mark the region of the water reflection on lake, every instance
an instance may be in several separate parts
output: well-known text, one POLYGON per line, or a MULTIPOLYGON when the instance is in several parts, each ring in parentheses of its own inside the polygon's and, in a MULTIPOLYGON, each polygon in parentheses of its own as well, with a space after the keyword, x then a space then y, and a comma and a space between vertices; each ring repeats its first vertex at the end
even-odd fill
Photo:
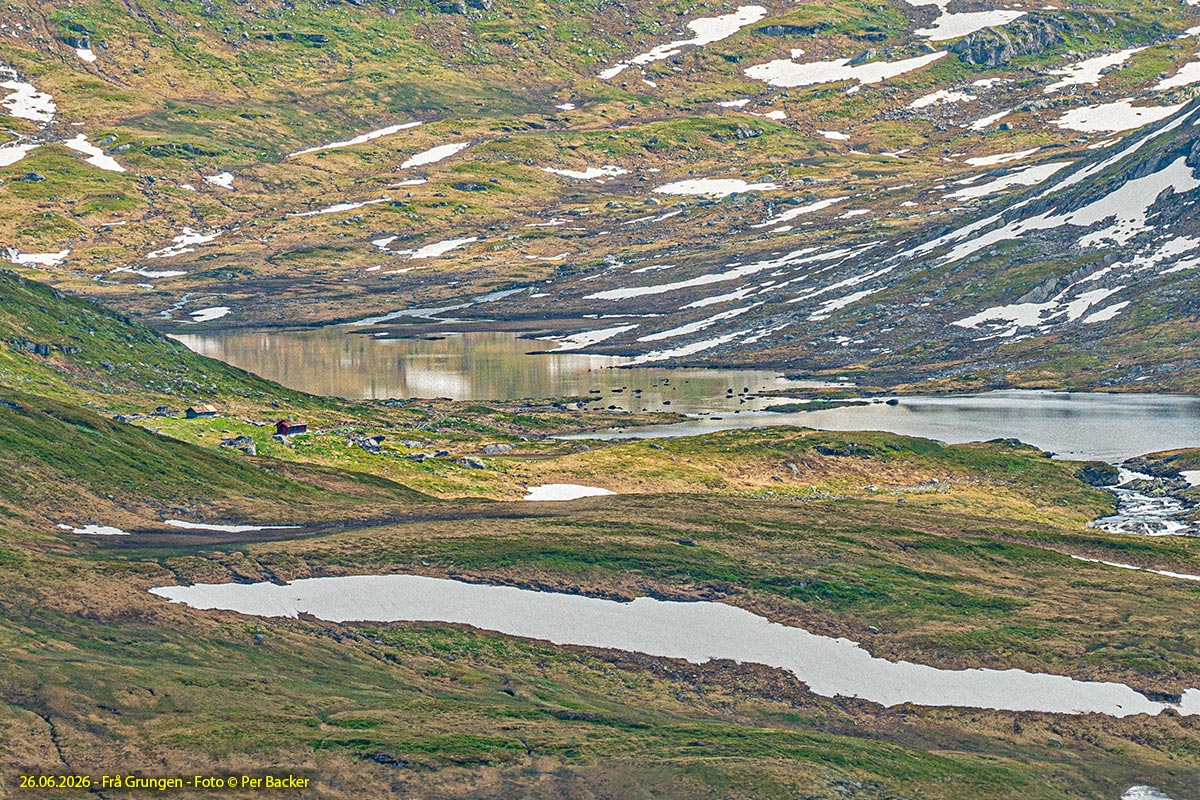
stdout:
POLYGON ((531 356, 530 352, 553 349, 554 343, 520 338, 507 332, 446 333, 442 339, 395 339, 348 333, 342 327, 304 331, 239 331, 181 335, 174 337, 194 351, 234 365, 297 390, 314 394, 366 399, 447 397, 459 400, 499 400, 583 396, 594 390, 604 406, 613 405, 626 410, 669 410, 690 413, 705 411, 760 408, 779 400, 744 398, 743 391, 811 387, 825 384, 785 380, 776 371, 755 370, 671 369, 645 367, 613 369, 629 360, 617 357, 571 353, 548 353, 531 356))
POLYGON ((704 416, 688 422, 582 435, 578 438, 610 438, 694 435, 733 428, 792 425, 834 430, 880 430, 955 443, 1012 437, 1065 457, 1114 461, 1158 450, 1200 446, 1200 398, 1165 395, 1000 391, 971 396, 903 397, 896 406, 881 402, 809 412, 778 414, 760 410, 786 400, 750 397, 754 392, 825 385, 815 382, 786 380, 775 371, 639 367, 616 369, 628 359, 576 353, 529 353, 552 348, 555 343, 521 338, 510 332, 447 333, 440 339, 379 338, 346 332, 345 327, 302 331, 238 331, 182 335, 176 338, 192 349, 296 389, 314 394, 369 399, 433 397, 486 401, 528 398, 591 397, 590 407, 673 411, 704 416))

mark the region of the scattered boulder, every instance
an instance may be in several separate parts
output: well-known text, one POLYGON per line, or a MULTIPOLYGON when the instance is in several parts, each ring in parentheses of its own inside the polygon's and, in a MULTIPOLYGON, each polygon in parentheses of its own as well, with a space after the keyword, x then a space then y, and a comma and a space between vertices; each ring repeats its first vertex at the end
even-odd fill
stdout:
POLYGON ((41 182, 46 180, 45 176, 35 172, 29 172, 17 179, 19 181, 28 183, 41 182))
POLYGON ((365 451, 374 455, 378 455, 382 453, 381 445, 385 438, 381 435, 366 437, 351 435, 346 438, 351 445, 360 447, 365 451))
POLYGON ((512 445, 506 444, 490 444, 482 448, 480 452, 484 455, 495 455, 508 452, 514 449, 512 445))
POLYGON ((1120 473, 1117 468, 1109 464, 1101 462, 1087 463, 1077 472, 1078 477, 1085 483, 1095 487, 1105 487, 1118 485, 1120 478, 1120 473))
POLYGON ((1015 448, 1031 447, 1018 439, 1011 437, 1004 437, 988 440, 984 443, 989 444, 1003 445, 1015 448))
POLYGON ((482 460, 474 456, 464 456, 457 461, 461 466, 471 469, 487 470, 487 465, 482 460))
POLYGON ((863 64, 875 59, 878 55, 878 51, 874 48, 870 48, 859 53, 853 57, 847 62, 848 66, 855 66, 863 64))
POLYGON ((25 352, 44 357, 48 357, 52 349, 52 345, 43 343, 37 343, 26 340, 16 340, 12 342, 13 348, 19 352, 25 352))
POLYGON ((220 447, 238 450, 248 455, 257 455, 256 445, 252 437, 248 436, 237 436, 222 440, 220 447))
POLYGON ((776 37, 799 36, 811 36, 831 26, 831 23, 819 23, 814 25, 808 26, 780 24, 774 24, 758 28, 757 32, 764 35, 776 37))
POLYGON ((952 46, 951 51, 957 54, 964 63, 982 67, 993 68, 1002 66, 1021 56, 1038 55, 1051 48, 1065 44, 1064 30, 1070 27, 1062 20, 1035 12, 1027 15, 1001 28, 985 28, 969 35, 952 46))
POLYGON ((818 444, 814 448, 818 453, 823 455, 844 457, 851 456, 867 456, 875 454, 876 449, 851 442, 847 442, 834 445, 818 444))
POLYGON ((1170 456, 1163 458, 1148 458, 1143 455, 1125 460, 1122 465, 1128 470, 1160 478, 1177 478, 1180 474, 1179 469, 1170 463, 1176 460, 1177 456, 1170 456))
POLYGON ((1130 490, 1149 497, 1163 497, 1172 496, 1190 489, 1191 485, 1185 480, 1181 478, 1155 478, 1151 479, 1135 479, 1121 485, 1120 488, 1130 490))

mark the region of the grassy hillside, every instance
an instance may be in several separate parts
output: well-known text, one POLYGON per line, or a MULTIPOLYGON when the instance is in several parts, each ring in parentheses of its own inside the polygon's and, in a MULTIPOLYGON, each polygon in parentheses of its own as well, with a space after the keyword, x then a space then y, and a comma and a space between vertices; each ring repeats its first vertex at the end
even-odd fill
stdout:
POLYGON ((0 58, 58 103, 52 123, 4 118, 13 135, 41 146, 0 170, 0 196, 9 212, 0 223, 0 246, 30 255, 70 251, 61 264, 23 270, 42 281, 100 298, 158 327, 183 328, 194 310, 226 305, 232 312, 218 324, 248 327, 349 320, 417 304, 552 279, 562 286, 555 308, 574 317, 596 310, 578 299, 574 279, 606 275, 615 256, 631 264, 670 264, 680 272, 704 270, 718 259, 742 261, 815 244, 854 242, 923 227, 939 216, 976 207, 985 199, 947 201, 947 187, 1034 163, 1079 158, 1111 134, 1060 129, 1053 120, 1088 103, 1131 98, 1144 105, 1180 104, 1196 94, 1190 85, 1158 92, 1161 75, 1174 75, 1196 55, 1195 12, 1183 3, 1110 0, 1033 12, 1050 35, 1035 48, 988 67, 955 55, 876 84, 845 80, 782 88, 747 75, 747 69, 780 60, 894 62, 950 46, 917 33, 933 21, 934 8, 905 2, 808 4, 765 1, 763 18, 722 39, 602 79, 601 70, 695 33, 687 23, 733 12, 720 4, 517 0, 461 6, 451 2, 237 4, 90 1, 13 6, 10 15, 19 35, 0 38, 0 58), (1125 63, 1088 82, 1046 95, 1054 71, 1096 54, 1137 48, 1125 63), (722 200, 655 193, 667 183, 708 176, 773 186, 722 200), (63 145, 83 132, 129 171, 102 171, 63 145), (397 124, 424 123, 356 146, 289 155, 397 124), (151 259, 186 228, 220 236, 184 252, 151 259), (836 198, 846 199, 789 225, 766 224, 787 209, 836 198), (412 156, 451 143, 469 147, 436 163, 405 167, 412 156), (409 251, 453 239, 475 239, 440 257, 413 261, 409 251), (581 171, 602 166, 626 170, 599 180, 546 173, 546 169, 581 171), (971 159, 1026 152, 1006 169, 971 159), (914 107, 942 91, 967 99, 914 107), (86 40, 97 60, 83 62, 73 48, 86 40), (976 129, 975 123, 1003 112, 1004 122, 976 129), (228 172, 231 189, 205 182, 228 172), (21 181, 30 170, 46 180, 21 181))
POLYGON ((154 526, 163 517, 235 518, 274 524, 341 519, 370 507, 373 515, 395 514, 421 504, 422 495, 382 479, 312 466, 276 466, 267 461, 200 448, 96 415, 94 411, 40 397, 0 389, 0 460, 10 477, 0 488, 0 510, 11 527, 47 531, 59 524, 81 526, 103 520, 105 524, 135 528, 154 526))
POLYGON ((1112 498, 1079 482, 1078 466, 1011 443, 953 446, 885 434, 778 430, 580 447, 544 435, 612 423, 613 417, 564 404, 354 403, 304 397, 181 350, 172 342, 86 303, 4 274, 0 463, 11 477, 0 493, 0 659, 0 783, 7 791, 18 772, 299 772, 311 776, 321 797, 413 795, 447 797, 810 797, 1045 798, 1109 797, 1142 780, 1176 792, 1200 780, 1194 724, 1169 715, 1123 720, 898 707, 819 698, 781 672, 726 663, 700 665, 522 641, 442 625, 335 625, 313 619, 269 620, 173 607, 144 590, 181 581, 282 580, 315 575, 408 572, 618 597, 644 595, 725 600, 811 630, 855 638, 877 655, 953 667, 1020 667, 1128 683, 1144 691, 1174 694, 1193 683, 1197 657, 1177 614, 1197 593, 1192 583, 1074 561, 1067 554, 1200 573, 1193 540, 1122 537, 1084 529, 1086 521, 1111 509, 1112 498), (606 484, 623 495, 565 504, 491 503, 463 498, 516 499, 527 485, 558 480, 606 484), (145 417, 130 425, 109 416, 192 393, 193 382, 228 414, 215 419, 145 417), (303 409, 315 431, 284 446, 256 424, 293 407, 303 409), (170 519, 300 525, 298 529, 236 533, 170 530, 170 519), (258 457, 220 450, 219 441, 241 432, 262 446, 258 457), (57 525, 115 524, 133 535, 89 538, 57 525), (377 454, 353 442, 375 432, 388 436, 377 454), (511 444, 502 454, 480 455, 485 442, 511 444), (420 449, 450 454, 416 460, 405 457, 420 449), (53 345, 45 357, 22 342, 53 345), (487 469, 461 463, 472 453, 487 469))
MULTIPOLYGON (((0 557, 0 575, 13 590, 0 601, 0 648, 9 667, 0 683, 0 762, 18 768, 163 772, 292 770, 313 776, 321 796, 558 797, 706 797, 838 797, 850 786, 860 797, 1029 798, 1115 797, 1136 779, 1179 794, 1199 780, 1194 724, 1174 717, 1115 719, 901 707, 885 711, 853 700, 818 698, 779 672, 725 663, 704 665, 536 643, 440 625, 340 625, 311 620, 265 620, 167 605, 143 589, 181 580, 286 579, 311 575, 402 571, 626 597, 645 594, 726 600, 820 632, 856 638, 878 654, 949 666, 1020 666, 1132 683, 1146 690, 1177 691, 1194 676, 1194 652, 1171 610, 1195 601, 1192 584, 1079 563, 1045 548, 1104 554, 1112 537, 1072 535, 1060 528, 865 501, 707 501, 691 494, 607 499, 531 512, 505 507, 481 516, 443 507, 442 516, 288 542, 175 545, 101 543, 68 555, 49 555, 9 543, 0 557)), ((1184 542, 1140 541, 1141 556, 1189 569, 1198 558, 1184 542)))
MULTIPOLYGON (((136 395, 143 407, 153 404, 189 405, 219 396, 258 398, 287 393, 278 386, 212 359, 203 358, 157 332, 84 299, 62 293, 6 270, 0 273, 0 383, 26 392, 79 401, 107 395, 115 400, 136 395)), ((293 393, 288 395, 303 403, 306 399, 293 393)))
MULTIPOLYGON (((314 618, 264 619, 171 606, 146 589, 186 581, 280 581, 319 575, 412 573, 626 599, 644 595, 729 602, 824 635, 853 637, 876 655, 953 668, 1021 668, 1124 683, 1160 698, 1197 685, 1196 581, 1077 560, 1071 556, 1200 575, 1200 548, 1192 537, 1126 537, 1085 527, 1114 508, 1112 496, 1082 483, 1078 466, 1010 442, 957 446, 886 434, 775 429, 657 442, 571 443, 553 435, 675 417, 581 409, 572 397, 486 404, 402 398, 372 404, 307 396, 196 354, 155 331, 327 322, 524 284, 565 287, 552 307, 581 326, 586 294, 634 273, 665 282, 808 247, 853 245, 958 219, 987 200, 949 201, 951 187, 985 182, 1013 168, 988 159, 1022 152, 1012 166, 1083 158, 1109 134, 1062 130, 1052 120, 1092 102, 1184 103, 1195 89, 1154 89, 1197 55, 1196 9, 1170 1, 1103 0, 1037 12, 1061 37, 992 67, 954 55, 880 83, 772 87, 745 70, 774 60, 887 62, 928 54, 933 8, 894 3, 764 1, 764 18, 725 39, 602 79, 601 69, 692 33, 687 22, 734 10, 717 2, 301 2, 17 1, 5 11, 0 60, 57 102, 56 118, 44 125, 2 114, 7 138, 38 147, 0 170, 0 255, 16 269, 0 278, 0 722, 0 796, 14 795, 17 774, 303 772, 319 797, 1042 800, 1116 799, 1131 784, 1152 783, 1183 800, 1200 785, 1200 735, 1195 716, 1117 719, 897 706, 818 697, 788 674, 744 664, 683 662, 513 639, 451 625, 330 624, 314 618), (1141 46, 1123 65, 1056 95, 1048 73, 1092 55, 1141 46), (604 486, 618 495, 555 505, 519 502, 529 486, 556 481, 604 486), (655 192, 670 182, 708 177, 767 184, 720 200, 655 192), (165 520, 296 526, 282 531, 178 531, 165 520), (127 171, 102 170, 64 145, 83 133, 127 171), (389 126, 422 122, 360 145, 289 155, 389 126), (311 433, 277 442, 270 422, 302 415, 311 433), (149 415, 198 403, 217 405, 217 418, 149 415), (823 199, 834 204, 784 225, 769 220, 823 199), (132 535, 96 537, 62 528, 115 525, 132 535), (951 89, 972 99, 917 107, 918 100, 951 89), (446 144, 467 146, 435 163, 409 161, 446 144), (461 240, 440 257, 414 258, 416 249, 461 240), (610 167, 602 180, 546 172, 610 167), (224 307, 229 316, 194 324, 193 311, 224 307), (221 444, 249 437, 255 456, 221 444)), ((975 295, 994 304, 1050 269, 1030 262, 975 295)), ((1130 313, 1154 346, 1181 343, 1130 313)), ((522 294, 513 318, 550 308, 522 294)))

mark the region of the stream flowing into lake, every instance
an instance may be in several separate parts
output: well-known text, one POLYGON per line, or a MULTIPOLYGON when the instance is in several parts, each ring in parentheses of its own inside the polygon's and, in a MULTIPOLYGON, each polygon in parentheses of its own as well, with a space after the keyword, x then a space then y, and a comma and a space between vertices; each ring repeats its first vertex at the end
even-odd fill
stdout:
MULTIPOLYGON (((1152 451, 1200 446, 1200 398, 1184 396, 1026 391, 996 391, 976 395, 879 398, 840 407, 781 413, 765 409, 785 405, 788 399, 777 395, 832 385, 818 381, 789 380, 776 371, 628 366, 629 358, 551 351, 556 343, 524 338, 512 332, 447 333, 427 338, 398 338, 367 335, 344 326, 298 331, 222 331, 176 337, 192 349, 297 389, 315 394, 369 399, 446 397, 466 401, 509 401, 522 399, 573 398, 572 405, 587 410, 675 411, 692 417, 682 422, 595 431, 563 438, 608 440, 692 436, 727 430, 787 425, 839 431, 878 430, 956 443, 1013 437, 1064 458, 1118 462, 1152 451)), ((1095 526, 1114 533, 1196 535, 1200 528, 1187 520, 1193 503, 1179 498, 1114 487, 1120 507, 1117 514, 1098 520, 1095 526)))
POLYGON ((903 704, 1076 714, 1097 713, 1118 717, 1140 714, 1156 715, 1169 707, 1184 715, 1200 714, 1200 689, 1187 690, 1178 705, 1153 700, 1120 683, 1081 681, 1065 676, 1010 670, 976 669, 954 670, 877 658, 849 639, 816 635, 802 629, 779 624, 735 606, 716 602, 673 602, 641 597, 629 602, 409 575, 379 575, 301 579, 288 584, 205 584, 152 588, 154 594, 199 609, 224 609, 262 617, 295 617, 302 612, 330 622, 419 622, 452 623, 555 644, 613 649, 702 663, 719 658, 786 669, 818 695, 856 697, 886 706, 903 704))

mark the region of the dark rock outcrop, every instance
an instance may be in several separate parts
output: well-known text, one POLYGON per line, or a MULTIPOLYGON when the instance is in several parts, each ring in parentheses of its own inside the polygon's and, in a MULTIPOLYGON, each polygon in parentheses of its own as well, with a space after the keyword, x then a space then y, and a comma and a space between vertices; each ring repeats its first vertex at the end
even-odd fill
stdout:
POLYGON ((1066 41, 1064 34, 1071 28, 1064 20, 1033 12, 1001 28, 986 28, 971 34, 953 45, 951 49, 963 62, 977 66, 992 68, 1001 66, 1020 56, 1037 55, 1051 48, 1063 45, 1066 41))
POLYGON ((1114 486, 1119 483, 1119 470, 1114 466, 1101 462, 1087 463, 1078 471, 1077 475, 1083 482, 1095 487, 1105 487, 1114 486))

